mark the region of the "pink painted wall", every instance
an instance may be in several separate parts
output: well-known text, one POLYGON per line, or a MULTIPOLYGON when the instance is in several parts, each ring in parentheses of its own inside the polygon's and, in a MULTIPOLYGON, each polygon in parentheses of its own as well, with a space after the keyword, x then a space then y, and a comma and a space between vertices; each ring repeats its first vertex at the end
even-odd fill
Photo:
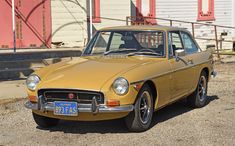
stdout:
MULTIPOLYGON (((50 49, 51 45, 51 4, 50 0, 15 0, 16 12, 16 26, 17 48, 39 48, 44 46, 50 49)), ((1 0, 0 3, 0 20, 6 20, 4 21, 0 21, 0 33, 4 34, 0 36, 0 48, 4 48, 4 45, 8 45, 9 49, 13 47, 12 27, 11 14, 12 16, 11 9, 11 0, 1 0)))

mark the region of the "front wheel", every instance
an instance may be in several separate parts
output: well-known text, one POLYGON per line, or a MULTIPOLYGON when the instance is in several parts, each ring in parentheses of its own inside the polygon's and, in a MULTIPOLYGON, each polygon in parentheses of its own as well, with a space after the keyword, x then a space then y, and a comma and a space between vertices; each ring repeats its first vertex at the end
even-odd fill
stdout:
POLYGON ((55 126, 58 125, 59 119, 57 119, 46 117, 33 113, 33 117, 35 122, 36 122, 36 124, 43 128, 50 128, 55 126))
POLYGON ((137 99, 134 106, 134 111, 131 112, 125 119, 126 125, 130 131, 144 131, 148 129, 149 129, 152 119, 154 109, 153 104, 153 99, 152 92, 149 86, 148 85, 144 85, 140 91, 137 96, 137 99))
POLYGON ((196 90, 190 95, 187 99, 189 105, 195 108, 200 108, 206 105, 207 103, 207 90, 208 80, 207 75, 205 71, 202 71, 200 76, 196 90))

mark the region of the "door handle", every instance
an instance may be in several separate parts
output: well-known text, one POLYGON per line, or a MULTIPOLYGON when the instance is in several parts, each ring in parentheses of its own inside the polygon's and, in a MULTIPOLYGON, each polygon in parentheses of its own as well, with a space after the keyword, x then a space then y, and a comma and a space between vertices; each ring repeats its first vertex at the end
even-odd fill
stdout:
POLYGON ((191 58, 188 59, 188 64, 193 64, 193 59, 191 58))

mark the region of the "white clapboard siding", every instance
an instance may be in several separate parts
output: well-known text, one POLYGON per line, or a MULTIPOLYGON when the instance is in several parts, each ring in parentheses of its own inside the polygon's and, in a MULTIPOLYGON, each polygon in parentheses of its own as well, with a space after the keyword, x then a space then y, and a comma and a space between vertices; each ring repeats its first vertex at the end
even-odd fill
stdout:
MULTIPOLYGON (((53 32, 52 42, 64 42, 66 47, 83 46, 87 38, 89 27, 87 24, 87 12, 89 12, 88 0, 51 0, 52 8, 52 28, 53 32)), ((136 4, 136 0, 100 0, 100 9, 101 23, 93 23, 93 28, 96 30, 105 27, 118 26, 127 24, 125 23, 126 16, 135 16, 135 8, 132 6, 136 4), (117 19, 119 20, 110 20, 105 18, 117 19)), ((188 21, 197 22, 198 4, 198 0, 156 0, 156 17, 188 21)), ((235 11, 234 0, 215 0, 215 21, 211 21, 207 22, 203 21, 205 23, 210 23, 220 25, 231 26, 235 26, 235 11)), ((201 25, 195 25, 195 37, 214 38, 215 33, 213 27, 201 25)), ((229 34, 224 38, 231 40, 235 35, 235 30, 230 29, 218 28, 218 38, 221 32, 226 32, 229 34)), ((191 24, 179 23, 174 22, 172 26, 187 28, 190 32, 192 29, 191 24)), ((207 45, 215 44, 215 41, 197 40, 204 50, 207 45)), ((157 23, 161 25, 169 25, 169 22, 165 21, 158 20, 157 23)), ((223 43, 223 48, 232 48, 232 43, 223 43)))
MULTIPOLYGON (((235 27, 235 0, 232 0, 232 9, 233 11, 232 14, 233 12, 232 17, 232 26, 235 27)), ((233 31, 233 39, 235 42, 235 28, 233 31)))
POLYGON ((64 47, 70 47, 83 46, 84 42, 84 41, 87 37, 86 10, 86 0, 71 0, 67 1, 63 0, 51 0, 52 22, 52 42, 62 42, 64 43, 64 47))
POLYGON ((131 15, 131 8, 130 1, 128 0, 100 0, 100 13, 102 18, 101 19, 101 23, 94 23, 94 25, 95 29, 99 29, 103 27, 108 27, 124 25, 126 24, 125 19, 126 21, 126 17, 131 15), (109 20, 104 18, 121 19, 119 20, 109 20))
MULTIPOLYGON (((157 0, 156 3, 156 16, 160 18, 174 19, 179 20, 195 22, 197 21, 198 5, 198 0, 157 0)), ((215 21, 208 21, 210 22, 203 21, 201 22, 207 23, 218 24, 216 25, 232 26, 232 0, 215 0, 215 21)), ((197 37, 210 38, 214 38, 215 35, 214 28, 209 26, 201 25, 195 25, 195 36, 197 37)), ((222 31, 223 32, 227 32, 228 34, 229 35, 224 38, 231 40, 232 38, 232 29, 230 29, 218 28, 218 35, 220 35, 222 31)), ((206 45, 215 44, 215 41, 197 40, 201 47, 204 49, 206 48, 206 45)), ((191 24, 181 23, 175 23, 174 21, 173 26, 174 26, 186 28, 191 32, 192 28, 191 24)), ((230 49, 232 47, 232 43, 223 43, 222 47, 226 49, 230 49)), ((158 24, 163 25, 169 25, 169 22, 158 20, 158 24)))

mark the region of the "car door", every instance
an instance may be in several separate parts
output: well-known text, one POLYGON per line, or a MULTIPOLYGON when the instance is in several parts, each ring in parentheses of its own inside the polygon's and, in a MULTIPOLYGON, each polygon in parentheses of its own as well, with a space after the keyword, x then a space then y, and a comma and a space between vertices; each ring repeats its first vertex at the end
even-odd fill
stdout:
POLYGON ((200 60, 199 55, 200 57, 199 53, 201 52, 197 44, 192 38, 192 37, 189 33, 185 31, 181 31, 181 36, 183 44, 185 51, 186 55, 187 53, 187 58, 189 66, 193 66, 191 68, 192 71, 189 73, 191 73, 190 84, 189 88, 190 86, 189 92, 195 89, 192 88, 196 86, 194 85, 197 85, 199 75, 197 71, 197 65, 200 64, 200 60))
POLYGON ((190 63, 189 56, 186 54, 182 56, 178 57, 181 59, 176 59, 175 55, 175 51, 177 50, 181 50, 185 51, 183 41, 182 43, 181 33, 178 31, 172 31, 168 33, 169 58, 169 62, 171 66, 172 72, 172 79, 170 87, 171 96, 171 100, 174 100, 179 98, 187 94, 188 94, 189 91, 191 87, 191 80, 193 73, 192 64, 190 63))

